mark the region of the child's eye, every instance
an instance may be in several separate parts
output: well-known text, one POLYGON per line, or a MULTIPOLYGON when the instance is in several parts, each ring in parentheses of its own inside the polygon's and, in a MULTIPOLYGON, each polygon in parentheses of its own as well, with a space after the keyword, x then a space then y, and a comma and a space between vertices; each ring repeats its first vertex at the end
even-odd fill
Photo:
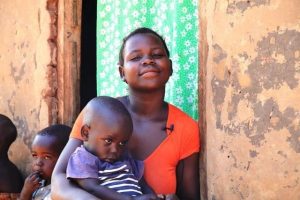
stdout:
POLYGON ((122 141, 124 142, 120 142, 119 145, 121 146, 125 146, 127 143, 127 141, 122 141))
POLYGON ((31 154, 33 158, 37 158, 37 155, 32 153, 33 154, 31 154))
POLYGON ((105 142, 109 144, 113 143, 112 142, 112 139, 105 139, 105 142))
POLYGON ((44 156, 44 159, 47 160, 51 159, 51 157, 49 156, 44 156))

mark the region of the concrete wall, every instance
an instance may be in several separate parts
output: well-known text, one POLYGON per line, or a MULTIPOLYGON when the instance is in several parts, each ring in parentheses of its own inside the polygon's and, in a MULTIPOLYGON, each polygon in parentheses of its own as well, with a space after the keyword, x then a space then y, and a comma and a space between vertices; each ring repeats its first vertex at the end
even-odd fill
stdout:
POLYGON ((18 133, 18 139, 10 149, 9 155, 12 159, 24 173, 28 170, 28 164, 30 156, 30 152, 29 148, 33 137, 37 131, 49 124, 48 107, 47 102, 50 102, 47 96, 55 87, 49 85, 48 81, 50 76, 55 76, 55 71, 51 71, 51 58, 50 47, 48 41, 50 34, 50 15, 46 8, 46 1, 34 0, 10 0, 10 1, 0 1, 0 34, 1 38, 0 53, 0 113, 4 114, 11 118, 17 127, 18 133))
POLYGON ((252 199, 259 200, 263 199, 272 200, 278 199, 300 200, 300 74, 300 0, 247 0, 240 1, 204 0, 200 2, 201 40, 201 67, 206 69, 201 74, 205 81, 201 87, 206 87, 206 109, 206 125, 206 129, 203 151, 202 170, 207 172, 201 176, 207 178, 202 186, 207 190, 202 192, 202 196, 207 195, 207 199, 218 200, 225 200, 252 199))

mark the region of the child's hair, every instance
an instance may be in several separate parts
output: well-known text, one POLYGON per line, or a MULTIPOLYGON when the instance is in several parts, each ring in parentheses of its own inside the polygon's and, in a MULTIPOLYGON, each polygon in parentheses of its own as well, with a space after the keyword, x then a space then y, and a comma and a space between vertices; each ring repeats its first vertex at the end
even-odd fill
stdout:
POLYGON ((44 136, 48 136, 55 137, 56 139, 56 147, 58 152, 61 152, 68 141, 70 132, 71 132, 72 128, 66 125, 60 124, 55 124, 57 125, 52 125, 41 130, 36 134, 39 135, 44 136))
POLYGON ((94 98, 87 104, 87 108, 85 111, 84 119, 83 119, 85 124, 89 125, 92 121, 91 116, 93 115, 92 113, 98 114, 102 115, 102 114, 104 110, 103 109, 107 110, 114 115, 123 117, 128 123, 127 124, 128 126, 132 125, 132 120, 130 114, 123 104, 117 99, 112 97, 106 96, 99 96, 94 98))
POLYGON ((123 53, 125 45, 128 39, 135 35, 140 34, 152 34, 159 38, 159 39, 162 43, 166 51, 168 57, 170 56, 168 48, 165 41, 163 37, 156 32, 149 28, 143 27, 136 29, 130 33, 124 38, 123 39, 121 47, 119 53, 119 65, 123 65, 124 64, 124 60, 123 53))
POLYGON ((17 131, 16 127, 10 119, 6 116, 2 114, 0 114, 0 128, 2 129, 2 133, 3 141, 6 141, 4 142, 3 143, 3 149, 7 151, 12 143, 16 140, 17 136, 17 131))

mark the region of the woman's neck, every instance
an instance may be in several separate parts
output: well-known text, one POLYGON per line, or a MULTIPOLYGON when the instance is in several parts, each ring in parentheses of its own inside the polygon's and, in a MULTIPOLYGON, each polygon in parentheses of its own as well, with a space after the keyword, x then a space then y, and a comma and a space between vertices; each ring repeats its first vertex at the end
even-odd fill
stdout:
POLYGON ((127 96, 127 101, 128 109, 133 113, 141 117, 152 118, 158 118, 162 111, 166 106, 167 105, 164 101, 164 89, 163 91, 147 92, 143 93, 139 92, 130 91, 128 98, 127 96))

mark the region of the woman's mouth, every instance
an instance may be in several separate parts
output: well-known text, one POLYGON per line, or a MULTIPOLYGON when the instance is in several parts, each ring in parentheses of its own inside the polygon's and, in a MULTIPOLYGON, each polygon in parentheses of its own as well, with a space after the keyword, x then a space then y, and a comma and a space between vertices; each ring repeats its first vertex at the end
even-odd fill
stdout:
POLYGON ((140 74, 140 76, 147 78, 150 78, 156 76, 160 73, 160 70, 157 69, 153 67, 149 67, 144 69, 143 69, 140 74))

